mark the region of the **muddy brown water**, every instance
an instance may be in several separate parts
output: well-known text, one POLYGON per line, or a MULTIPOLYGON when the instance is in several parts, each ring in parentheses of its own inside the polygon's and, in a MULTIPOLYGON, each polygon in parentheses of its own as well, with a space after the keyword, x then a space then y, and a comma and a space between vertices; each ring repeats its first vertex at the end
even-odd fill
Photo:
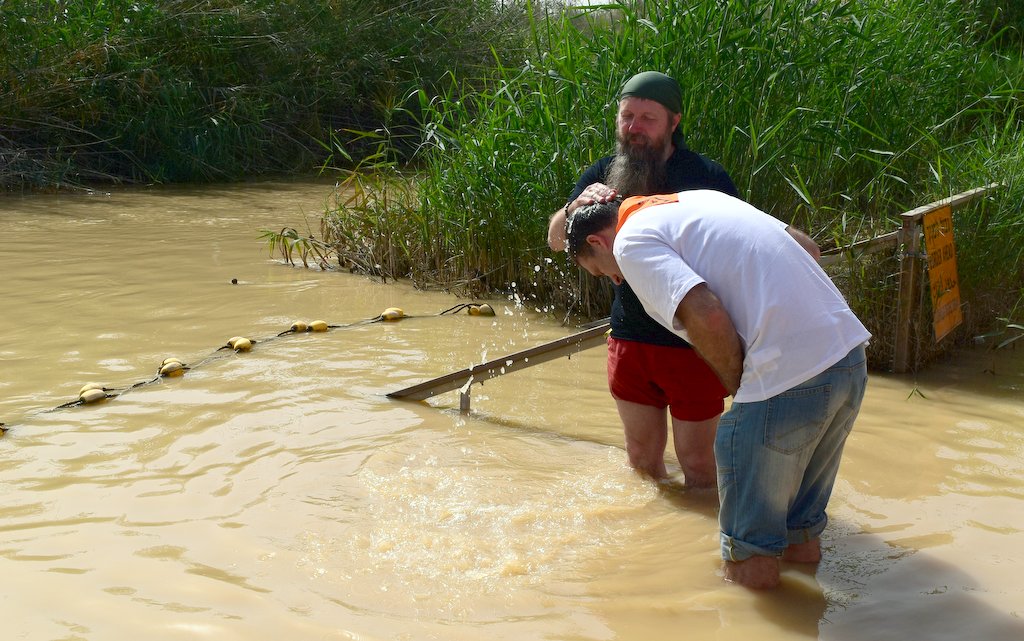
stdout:
POLYGON ((473 388, 473 413, 460 416, 454 392, 422 404, 388 400, 386 392, 566 335, 569 331, 534 306, 498 298, 496 318, 436 315, 465 300, 345 273, 310 271, 281 264, 257 239, 259 229, 315 223, 331 186, 310 181, 197 188, 131 188, 105 193, 0 197, 0 418, 10 429, 0 441, 0 627, 4 640, 341 639, 649 639, 1024 640, 1024 353, 964 350, 916 377, 873 374, 862 415, 851 437, 833 500, 823 562, 816 572, 786 566, 780 591, 760 595, 723 583, 719 567, 714 496, 641 480, 625 466, 619 424, 605 388, 603 347, 534 367, 473 388), (160 362, 171 355, 197 366, 181 378, 155 380, 100 404, 57 410, 91 380, 115 389, 152 380, 160 362), (277 338, 295 319, 353 326, 277 338), (359 324, 391 305, 415 317, 400 322, 359 324), (235 334, 258 339, 245 355, 217 349, 235 334))

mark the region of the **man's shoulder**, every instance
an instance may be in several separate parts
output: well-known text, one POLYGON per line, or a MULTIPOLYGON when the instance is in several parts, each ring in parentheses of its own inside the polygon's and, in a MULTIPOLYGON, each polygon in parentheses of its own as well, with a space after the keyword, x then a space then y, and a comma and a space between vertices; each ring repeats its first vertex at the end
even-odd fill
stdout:
POLYGON ((720 163, 705 155, 692 150, 687 147, 677 147, 667 162, 671 165, 677 164, 682 165, 695 165, 707 169, 708 171, 725 172, 724 168, 720 163))
POLYGON ((584 171, 584 175, 597 175, 603 177, 607 174, 608 169, 614 159, 614 155, 608 155, 599 159, 591 165, 584 171))
POLYGON ((694 151, 686 147, 677 147, 667 163, 667 178, 670 188, 681 191, 692 189, 712 189, 736 196, 738 193, 732 180, 725 168, 719 163, 709 157, 694 151))
POLYGON ((577 197, 590 185, 596 183, 605 183, 608 169, 614 156, 605 156, 586 168, 579 177, 568 199, 567 204, 572 201, 577 197))

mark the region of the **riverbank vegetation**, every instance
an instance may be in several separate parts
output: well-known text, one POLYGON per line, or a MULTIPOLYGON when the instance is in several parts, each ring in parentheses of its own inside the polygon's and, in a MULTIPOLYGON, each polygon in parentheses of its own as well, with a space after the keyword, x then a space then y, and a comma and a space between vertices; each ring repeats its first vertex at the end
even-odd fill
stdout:
POLYGON ((492 50, 515 52, 523 48, 524 19, 519 5, 502 6, 487 0, 431 0, 397 3, 386 0, 303 0, 297 3, 268 0, 105 0, 90 2, 61 0, 1 0, 0 9, 0 185, 0 189, 59 188, 95 182, 196 182, 241 180, 272 173, 308 172, 326 160, 358 159, 379 151, 375 141, 387 137, 390 159, 401 159, 419 140, 415 104, 406 102, 412 90, 439 91, 455 77, 475 77, 493 60, 492 50))
MULTIPOLYGON (((1024 7, 994 0, 636 0, 603 6, 523 0, 430 0, 397 4, 380 0, 139 0, 69 1, 1 0, 0 7, 0 187, 9 190, 83 185, 91 181, 156 182, 235 180, 320 167, 339 174, 338 205, 325 214, 317 238, 290 230, 266 233, 267 243, 291 257, 478 295, 500 294, 553 313, 594 318, 608 312, 609 289, 545 248, 547 216, 561 205, 582 169, 613 149, 616 94, 623 80, 636 71, 655 68, 675 76, 684 87, 683 126, 689 146, 723 163, 748 201, 809 232, 825 250, 899 228, 899 213, 977 186, 1000 183, 994 194, 958 213, 955 220, 966 321, 960 339, 992 330, 996 318, 1007 328, 1024 320, 1024 131, 1022 127, 1024 7)), ((872 330, 881 355, 895 315, 895 257, 860 257, 833 270, 833 276, 872 330)))
MULTIPOLYGON (((607 312, 608 289, 544 248, 547 216, 561 206, 582 169, 613 149, 616 94, 622 81, 636 71, 656 68, 677 77, 684 88, 682 124, 690 147, 723 162, 747 200, 811 233, 825 250, 900 228, 899 213, 984 184, 1003 184, 991 197, 956 214, 956 228, 966 320, 960 336, 979 334, 997 319, 1021 315, 1024 247, 1024 132, 1021 119, 1024 91, 1019 32, 1002 27, 1021 24, 1022 11, 1010 16, 992 9, 993 2, 933 0, 794 1, 640 0, 612 8, 577 7, 559 11, 533 9, 531 49, 523 65, 503 66, 479 88, 423 102, 423 171, 414 187, 394 174, 369 184, 364 174, 354 179, 339 208, 325 219, 326 237, 357 264, 421 283, 498 290, 543 310, 576 311, 588 318, 607 312)), ((885 337, 893 335, 898 261, 891 256, 847 262, 832 274, 876 336, 876 365, 891 356, 885 337)), ((930 342, 925 318, 920 337, 930 342)))

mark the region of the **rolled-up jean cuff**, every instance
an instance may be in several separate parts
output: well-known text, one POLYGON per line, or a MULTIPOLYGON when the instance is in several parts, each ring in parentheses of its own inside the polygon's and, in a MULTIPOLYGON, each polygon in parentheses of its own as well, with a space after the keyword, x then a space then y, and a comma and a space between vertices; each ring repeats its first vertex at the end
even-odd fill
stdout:
POLYGON ((720 533, 720 546, 723 560, 727 561, 738 562, 746 560, 754 556, 762 556, 777 557, 781 555, 781 552, 758 547, 733 538, 723 533, 720 533))
MULTIPOLYGON (((766 556, 775 557, 780 556, 782 552, 770 550, 745 543, 720 533, 722 556, 724 560, 737 562, 745 560, 753 556, 766 556)), ((826 528, 827 518, 814 526, 797 530, 787 530, 787 543, 791 545, 806 543, 820 537, 826 528)))
POLYGON ((817 524, 811 527, 795 530, 792 529, 787 531, 787 543, 790 545, 806 543, 821 536, 826 527, 828 519, 826 517, 817 524))

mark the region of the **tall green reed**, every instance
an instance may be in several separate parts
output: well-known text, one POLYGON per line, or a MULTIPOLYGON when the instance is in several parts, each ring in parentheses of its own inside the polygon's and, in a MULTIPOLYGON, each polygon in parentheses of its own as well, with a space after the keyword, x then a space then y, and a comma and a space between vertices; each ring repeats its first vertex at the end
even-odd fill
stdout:
MULTIPOLYGON (((1007 62, 979 43, 977 13, 963 10, 970 2, 887 0, 797 2, 780 0, 640 0, 628 3, 553 10, 532 6, 532 48, 524 65, 498 67, 496 75, 474 83, 475 91, 459 91, 423 104, 423 173, 416 185, 416 202, 395 217, 367 202, 360 204, 387 227, 410 215, 418 224, 402 231, 409 262, 430 262, 441 281, 486 277, 486 285, 543 309, 575 309, 592 316, 606 311, 608 290, 545 249, 546 217, 563 203, 581 169, 612 150, 617 89, 626 77, 640 70, 655 69, 674 75, 684 88, 683 125, 690 147, 723 163, 748 201, 810 232, 826 248, 896 229, 899 212, 978 185, 1009 180, 1021 171, 1019 156, 1003 155, 1004 163, 991 163, 989 154, 1006 154, 1021 139, 1016 108, 1023 93, 1020 65, 1007 62)), ((892 289, 892 273, 851 280, 847 296, 868 299, 892 289)), ((991 204, 1010 225, 1020 224, 1012 187, 991 204)), ((1000 255, 1012 266, 1024 243, 1018 235, 1005 244, 1000 255)), ((880 306, 871 322, 884 333, 892 315, 880 306)), ((329 216, 330 225, 345 229, 350 212, 338 211, 329 216)), ((990 287, 980 269, 963 277, 967 284, 990 287)), ((1014 282, 1018 288, 1024 279, 1017 268, 1014 282)))
POLYGON ((38 2, 34 0, 4 0, 0 14, 0 40, 6 48, 0 59, 0 152, 8 162, 0 167, 0 189, 88 180, 202 181, 246 178, 262 174, 311 169, 330 157, 358 159, 375 148, 364 146, 361 131, 386 130, 396 159, 415 147, 415 118, 408 97, 416 87, 432 89, 453 71, 469 73, 489 61, 491 46, 514 50, 520 41, 518 12, 485 0, 435 0, 397 3, 383 0, 311 0, 287 3, 270 0, 106 0, 102 2, 38 2), (319 142, 332 141, 326 150, 319 142))

